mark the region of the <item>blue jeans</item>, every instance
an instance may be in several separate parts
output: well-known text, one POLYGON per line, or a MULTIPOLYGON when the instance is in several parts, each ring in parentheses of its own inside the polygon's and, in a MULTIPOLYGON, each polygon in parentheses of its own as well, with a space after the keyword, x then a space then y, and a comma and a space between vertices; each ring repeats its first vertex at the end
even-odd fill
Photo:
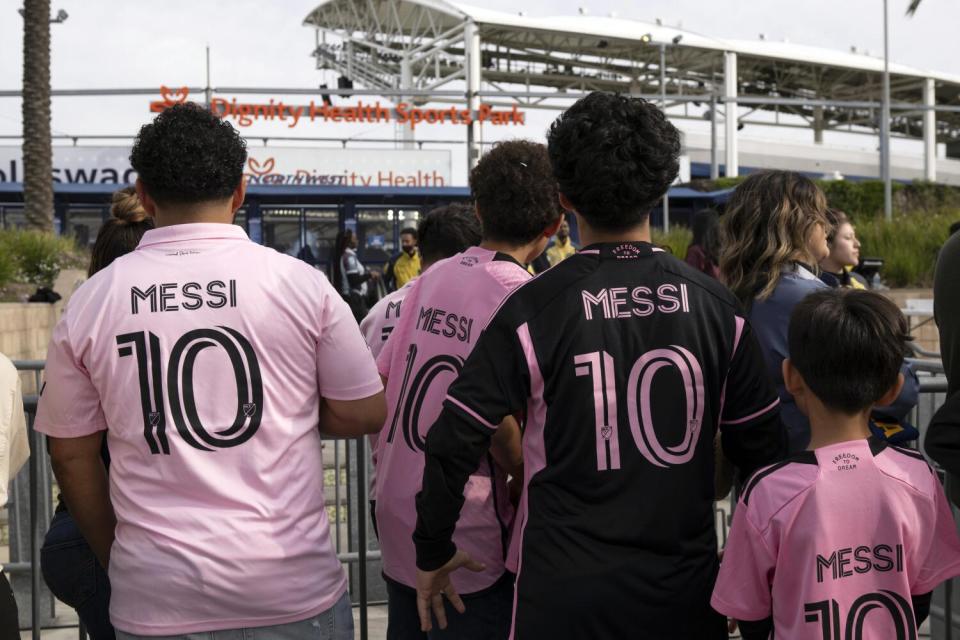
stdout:
POLYGON ((311 618, 297 622, 271 626, 223 630, 168 636, 144 636, 129 634, 120 630, 116 631, 118 640, 353 640, 354 634, 353 617, 349 594, 345 593, 331 608, 311 618))
POLYGON ((458 613, 445 597, 443 601, 448 625, 444 631, 440 629, 434 616, 432 630, 427 633, 421 632, 415 590, 386 578, 388 594, 388 619, 387 640, 506 640, 511 626, 515 576, 507 572, 495 584, 481 592, 461 596, 467 611, 462 614, 458 613))
POLYGON ((41 568, 44 580, 54 596, 75 610, 92 640, 115 640, 115 634, 109 618, 110 584, 106 572, 99 563, 68 512, 64 509, 55 513, 41 549, 41 568))

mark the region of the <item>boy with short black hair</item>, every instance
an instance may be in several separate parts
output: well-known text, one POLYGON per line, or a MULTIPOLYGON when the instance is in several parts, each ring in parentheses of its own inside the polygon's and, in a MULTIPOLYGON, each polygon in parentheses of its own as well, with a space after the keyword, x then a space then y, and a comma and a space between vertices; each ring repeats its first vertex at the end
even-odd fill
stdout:
POLYGON ((789 638, 848 638, 917 638, 916 629, 929 612, 930 592, 942 581, 960 574, 960 539, 938 478, 918 451, 896 447, 872 436, 868 426, 871 407, 895 400, 904 381, 900 369, 909 338, 907 321, 893 303, 881 295, 862 290, 838 289, 813 293, 794 308, 789 329, 789 359, 783 363, 784 383, 811 424, 810 449, 757 472, 746 484, 739 503, 712 600, 716 610, 739 621, 744 639, 789 638))
MULTIPOLYGON (((496 144, 470 173, 470 185, 483 236, 479 245, 433 265, 413 282, 403 301, 402 313, 376 360, 387 389, 388 416, 377 445, 376 517, 388 590, 388 640, 424 639, 416 608, 416 570, 413 532, 416 519, 415 494, 420 490, 424 441, 445 400, 446 391, 479 339, 493 313, 511 291, 531 277, 523 266, 540 254, 562 221, 556 186, 545 146, 517 139, 496 144)), ((521 467, 519 426, 509 417, 482 456, 467 469, 468 484, 459 497, 465 509, 452 534, 479 562, 455 577, 456 588, 467 596, 471 611, 456 618, 444 637, 460 640, 505 640, 509 631, 509 613, 513 595, 513 576, 507 568, 508 537, 514 514, 507 488, 507 474, 518 477, 521 467)))

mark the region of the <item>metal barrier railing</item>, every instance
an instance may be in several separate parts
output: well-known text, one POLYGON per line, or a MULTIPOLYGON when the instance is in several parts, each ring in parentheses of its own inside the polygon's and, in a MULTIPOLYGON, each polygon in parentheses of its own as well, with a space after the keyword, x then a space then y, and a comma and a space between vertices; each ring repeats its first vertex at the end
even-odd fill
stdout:
MULTIPOLYGON (((327 459, 332 458, 333 473, 331 525, 338 558, 348 569, 352 594, 356 594, 360 640, 368 640, 369 580, 370 562, 380 560, 380 551, 371 547, 368 496, 369 477, 368 472, 369 449, 366 437, 347 440, 325 439, 323 445, 333 444, 332 454, 325 454, 324 466, 326 478, 330 477, 327 459)), ((43 628, 61 628, 65 625, 42 626, 41 603, 42 588, 39 567, 40 550, 45 530, 51 519, 54 483, 45 440, 32 426, 38 400, 36 393, 23 396, 31 448, 28 469, 29 553, 23 554, 23 541, 18 538, 17 560, 4 564, 3 569, 13 574, 29 573, 31 599, 30 618, 33 640, 39 640, 43 628), (29 562, 21 560, 29 555, 29 562)), ((910 359, 920 377, 920 401, 912 414, 913 422, 923 431, 935 411, 943 401, 947 387, 942 364, 938 359, 910 359)), ((40 391, 44 361, 14 361, 15 367, 24 374, 33 373, 32 390, 40 391)), ((9 507, 14 513, 23 502, 23 485, 19 476, 12 485, 9 507)), ((729 522, 726 511, 718 505, 717 513, 721 541, 725 541, 729 522)), ((951 596, 952 584, 947 585, 948 594, 944 608, 944 619, 952 620, 951 596)), ((80 640, 87 639, 82 624, 76 623, 80 640)), ((944 639, 953 640, 949 624, 944 639)), ((52 599, 50 617, 54 614, 52 599)), ((11 517, 11 530, 16 521, 11 517)))

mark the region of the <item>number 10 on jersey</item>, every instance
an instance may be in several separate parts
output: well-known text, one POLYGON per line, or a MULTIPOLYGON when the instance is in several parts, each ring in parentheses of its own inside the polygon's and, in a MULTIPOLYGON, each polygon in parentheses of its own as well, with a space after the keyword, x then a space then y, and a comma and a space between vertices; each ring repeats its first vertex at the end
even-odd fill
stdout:
MULTIPOLYGON (((160 339, 155 334, 144 332, 130 333, 117 336, 118 353, 121 358, 134 356, 137 364, 141 403, 144 425, 144 437, 152 454, 171 454, 166 431, 165 404, 169 404, 170 415, 182 439, 196 449, 206 451, 237 446, 250 439, 258 429, 263 415, 263 385, 257 356, 249 340, 234 329, 222 327, 189 330, 176 341, 170 352, 164 378, 160 339), (237 392, 235 418, 232 425, 210 432, 203 424, 199 416, 194 387, 194 371, 197 358, 204 349, 220 347, 227 355, 235 377, 237 392)), ((219 402, 230 401, 220 397, 219 402)))
MULTIPOLYGON (((682 347, 673 345, 669 347, 649 351, 636 360, 631 368, 626 389, 628 421, 635 444, 642 455, 653 465, 664 468, 684 464, 692 460, 702 427, 705 400, 702 369, 694 354, 682 347), (679 444, 664 446, 658 438, 653 422, 651 403, 656 372, 666 367, 675 367, 682 378, 685 401, 685 431, 679 444)), ((591 377, 593 384, 597 469, 601 471, 621 469, 617 407, 618 395, 616 384, 616 363, 612 355, 603 350, 574 356, 575 372, 578 377, 591 377)))

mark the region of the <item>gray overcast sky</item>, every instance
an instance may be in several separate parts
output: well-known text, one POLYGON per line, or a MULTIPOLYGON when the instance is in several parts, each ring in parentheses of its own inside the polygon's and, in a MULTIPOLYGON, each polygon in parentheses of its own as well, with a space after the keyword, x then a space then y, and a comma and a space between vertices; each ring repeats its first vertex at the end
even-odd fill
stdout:
MULTIPOLYGON (((313 31, 300 23, 315 4, 312 0, 220 0, 167 0, 163 3, 141 0, 52 0, 52 10, 65 9, 71 15, 65 23, 53 25, 52 85, 56 88, 202 85, 204 81, 204 45, 211 44, 213 85, 316 87, 319 77, 312 60, 313 31)), ((853 44, 874 54, 882 53, 882 0, 647 0, 643 2, 621 0, 473 0, 489 8, 510 11, 522 9, 530 16, 576 14, 578 6, 585 6, 593 16, 610 14, 652 22, 656 18, 706 35, 753 39, 762 31, 768 38, 846 50, 853 44)), ((891 0, 892 60, 919 67, 960 75, 960 0, 925 0, 916 18, 903 16, 909 0, 891 0)), ((71 134, 131 134, 148 118, 147 97, 58 99, 54 101, 53 131, 71 134)), ((0 5, 0 89, 14 89, 20 86, 22 58, 22 22, 16 11, 22 0, 1 0, 0 5)), ((0 97, 0 134, 20 134, 20 101, 0 97)), ((372 134, 392 138, 393 130, 387 128, 372 134)), ((250 129, 245 133, 278 135, 273 131, 250 129)))

